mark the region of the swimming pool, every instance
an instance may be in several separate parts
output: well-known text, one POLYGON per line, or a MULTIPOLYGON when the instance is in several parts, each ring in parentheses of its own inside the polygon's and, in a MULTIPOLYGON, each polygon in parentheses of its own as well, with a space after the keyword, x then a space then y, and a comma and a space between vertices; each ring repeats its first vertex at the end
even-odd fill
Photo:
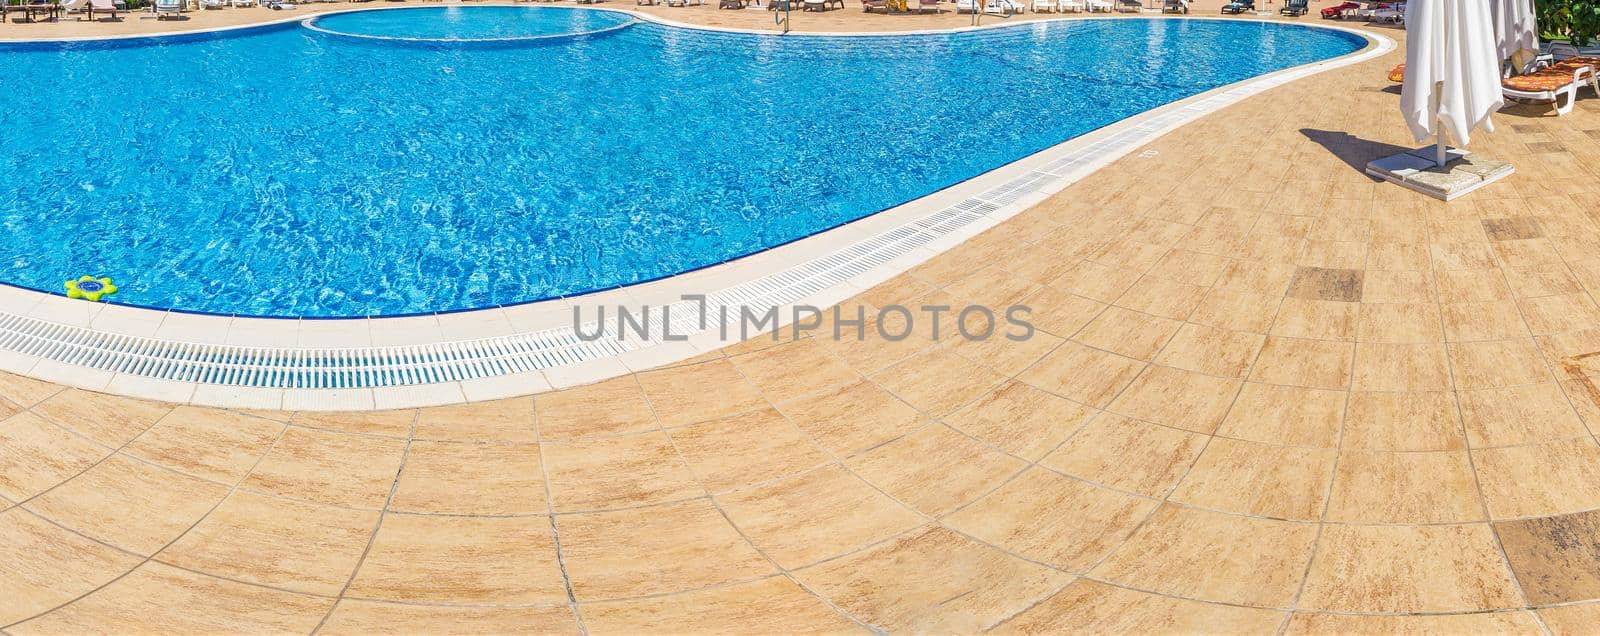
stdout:
MULTIPOLYGON (((109 42, 0 45, 12 63, 0 78, 0 109, 10 114, 0 151, 7 178, 0 182, 0 281, 59 294, 63 281, 84 274, 112 276, 120 289, 116 302, 191 311, 260 316, 346 317, 424 313, 520 303, 636 283, 716 264, 811 235, 951 185, 1139 112, 1248 77, 1350 53, 1366 43, 1352 34, 1274 23, 1136 18, 1050 21, 971 32, 880 37, 773 36, 679 28, 645 21, 581 37, 515 42, 395 42, 324 33, 295 23, 210 35, 109 42)), ((498 38, 586 31, 601 23, 588 10, 542 7, 430 7, 345 14, 318 22, 343 32, 422 38, 498 38)))

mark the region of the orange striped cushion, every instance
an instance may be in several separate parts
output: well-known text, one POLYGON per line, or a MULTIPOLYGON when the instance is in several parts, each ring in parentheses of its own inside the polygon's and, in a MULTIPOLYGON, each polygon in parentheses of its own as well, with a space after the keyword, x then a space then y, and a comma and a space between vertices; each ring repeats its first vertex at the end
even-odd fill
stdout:
POLYGON ((1573 79, 1572 71, 1552 67, 1529 74, 1520 75, 1503 79, 1503 86, 1515 90, 1525 92, 1546 92, 1553 91, 1572 83, 1573 79))

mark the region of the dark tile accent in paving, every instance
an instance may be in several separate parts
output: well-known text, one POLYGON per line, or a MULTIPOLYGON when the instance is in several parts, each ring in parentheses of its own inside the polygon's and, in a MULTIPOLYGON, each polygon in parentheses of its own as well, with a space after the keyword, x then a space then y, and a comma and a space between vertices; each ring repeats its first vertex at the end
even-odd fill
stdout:
POLYGON ((1539 238, 1545 236, 1542 228, 1536 219, 1532 217, 1508 217, 1510 218, 1484 219, 1482 224, 1487 233, 1490 240, 1499 241, 1539 238))
POLYGON ((1543 127, 1537 124, 1513 124, 1512 129, 1519 133, 1537 133, 1543 131, 1543 127))
POLYGON ((1596 139, 1600 139, 1600 129, 1589 130, 1585 131, 1587 135, 1591 137, 1596 139))
POLYGON ((1364 275, 1362 270, 1350 269, 1336 269, 1313 267, 1299 267, 1296 271, 1288 291, 1287 296, 1305 299, 1350 302, 1360 302, 1362 298, 1364 275))
POLYGON ((1566 152, 1566 148, 1562 144, 1553 142, 1541 142, 1537 143, 1530 143, 1526 145, 1532 152, 1547 153, 1566 152))
POLYGON ((1560 603, 1600 598, 1600 510, 1581 513, 1496 523, 1496 528, 1514 572, 1532 604, 1560 603))

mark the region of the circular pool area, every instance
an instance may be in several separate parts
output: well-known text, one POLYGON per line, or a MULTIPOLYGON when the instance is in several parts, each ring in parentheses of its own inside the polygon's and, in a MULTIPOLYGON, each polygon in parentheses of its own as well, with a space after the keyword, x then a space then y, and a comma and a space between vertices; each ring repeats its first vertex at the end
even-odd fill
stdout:
POLYGON ((466 42, 523 42, 592 36, 631 25, 636 19, 622 12, 561 7, 453 6, 335 13, 306 19, 303 23, 306 27, 330 34, 399 42, 461 43, 466 42))
POLYGON ((955 184, 1140 112, 1243 79, 1352 52, 1367 43, 1351 33, 1267 22, 1138 18, 1046 21, 966 32, 893 36, 779 36, 683 28, 634 19, 626 13, 548 7, 431 7, 345 13, 314 20, 324 30, 407 42, 332 34, 296 23, 210 34, 115 41, 0 45, 12 63, 0 80, 0 108, 11 115, 0 153, 8 177, 0 186, 0 281, 59 294, 62 282, 85 274, 116 279, 116 302, 189 311, 251 316, 346 317, 413 314, 509 305, 638 283, 710 266, 809 236, 955 184))

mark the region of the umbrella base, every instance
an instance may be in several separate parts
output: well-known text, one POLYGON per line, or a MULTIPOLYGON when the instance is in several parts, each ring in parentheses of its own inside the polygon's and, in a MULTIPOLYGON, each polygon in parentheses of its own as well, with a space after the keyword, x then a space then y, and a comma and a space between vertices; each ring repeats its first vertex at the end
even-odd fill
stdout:
POLYGON ((1366 173, 1437 199, 1451 201, 1512 174, 1515 169, 1507 162, 1475 156, 1467 151, 1452 148, 1447 151, 1447 161, 1443 169, 1437 166, 1435 145, 1422 148, 1372 161, 1366 166, 1366 173))

